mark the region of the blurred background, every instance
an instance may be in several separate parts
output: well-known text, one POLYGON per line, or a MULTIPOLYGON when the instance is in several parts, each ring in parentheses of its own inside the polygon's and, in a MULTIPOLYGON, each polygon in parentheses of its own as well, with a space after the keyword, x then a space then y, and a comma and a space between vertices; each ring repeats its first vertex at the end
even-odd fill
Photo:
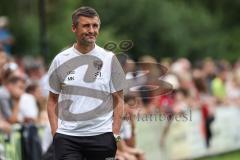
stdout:
POLYGON ((126 79, 133 79, 137 76, 136 71, 143 70, 149 70, 150 74, 143 83, 147 86, 155 84, 158 79, 168 82, 174 87, 163 95, 155 95, 154 91, 144 92, 146 88, 142 88, 136 97, 128 93, 125 98, 126 113, 131 119, 125 119, 122 127, 123 149, 118 151, 118 158, 127 160, 144 159, 150 160, 187 159, 225 159, 240 159, 240 44, 240 1, 236 0, 153 0, 149 1, 145 0, 103 0, 99 1, 87 0, 58 1, 54 0, 1 0, 0 5, 0 137, 0 160, 35 160, 43 155, 43 159, 51 159, 51 138, 46 110, 46 99, 48 94, 45 89, 48 69, 49 65, 56 54, 72 45, 75 41, 74 35, 71 31, 71 16, 73 11, 82 5, 94 7, 101 17, 101 29, 97 44, 103 47, 111 41, 117 46, 113 50, 116 54, 125 53, 128 57, 118 57, 126 73, 126 79), (133 41, 133 47, 127 49, 120 45, 123 40, 133 41), (163 67, 156 65, 142 66, 141 63, 155 64, 160 63, 163 67), (167 71, 163 76, 162 72, 164 67, 167 71))

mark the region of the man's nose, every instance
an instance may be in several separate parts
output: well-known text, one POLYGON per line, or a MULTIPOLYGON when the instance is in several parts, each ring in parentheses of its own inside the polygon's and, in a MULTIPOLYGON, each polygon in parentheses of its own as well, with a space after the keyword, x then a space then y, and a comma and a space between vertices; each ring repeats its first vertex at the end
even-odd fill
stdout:
POLYGON ((90 24, 88 32, 93 33, 94 31, 93 25, 92 27, 90 24))

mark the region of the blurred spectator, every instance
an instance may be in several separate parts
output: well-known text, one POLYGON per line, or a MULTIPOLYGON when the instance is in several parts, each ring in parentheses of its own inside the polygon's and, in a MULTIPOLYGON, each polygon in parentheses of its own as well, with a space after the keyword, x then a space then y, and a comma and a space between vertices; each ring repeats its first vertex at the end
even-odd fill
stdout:
POLYGON ((26 93, 22 93, 24 94, 20 97, 19 106, 20 110, 19 114, 19 118, 20 122, 24 122, 26 123, 33 122, 37 122, 38 118, 38 111, 39 113, 37 105, 36 100, 33 95, 26 93))
MULTIPOLYGON (((172 85, 173 89, 173 90, 171 93, 163 95, 158 96, 156 100, 156 105, 158 108, 160 112, 160 114, 165 114, 169 116, 174 116, 174 110, 175 96, 176 90, 178 90, 180 86, 180 84, 179 79, 177 75, 173 73, 168 73, 163 79, 164 81, 169 83, 172 85)), ((165 142, 165 139, 169 131, 170 125, 171 127, 172 120, 170 119, 171 120, 167 120, 166 124, 163 126, 162 133, 160 139, 160 146, 163 147, 165 142)), ((169 69, 170 67, 170 63, 168 67, 169 69)))
POLYGON ((215 78, 213 80, 211 84, 211 88, 213 96, 215 96, 218 100, 218 102, 226 102, 226 85, 227 75, 227 71, 225 67, 224 69, 224 66, 220 64, 219 64, 217 68, 217 74, 215 78))
POLYGON ((135 63, 132 59, 128 58, 127 61, 125 69, 126 67, 126 79, 129 79, 134 78, 136 73, 135 72, 136 68, 136 64, 135 63))
POLYGON ((176 90, 180 87, 180 84, 179 79, 177 75, 173 73, 170 73, 166 75, 163 79, 166 83, 167 82, 172 85, 172 87, 174 91, 168 94, 162 95, 161 95, 157 98, 156 105, 160 111, 161 113, 172 112, 173 110, 174 98, 174 94, 176 90))
POLYGON ((11 129, 11 125, 5 120, 4 120, 2 115, 0 111, 0 132, 3 131, 5 133, 10 133, 11 129))
POLYGON ((155 112, 156 112, 157 109, 155 104, 154 101, 155 103, 154 99, 151 89, 149 86, 143 86, 139 88, 139 92, 141 100, 141 109, 139 113, 144 115, 145 114, 151 114, 155 112))
POLYGON ((33 96, 30 95, 25 93, 25 84, 26 80, 24 75, 19 71, 16 64, 11 62, 12 63, 7 64, 4 67, 5 70, 3 75, 4 75, 3 85, 0 89, 0 109, 2 113, 4 118, 11 124, 19 122, 35 122, 37 118, 38 111, 37 109, 36 102, 33 96))
POLYGON ((39 81, 45 73, 44 65, 41 58, 37 58, 27 57, 23 59, 25 65, 25 69, 26 73, 31 81, 39 81))
POLYGON ((46 71, 44 66, 44 62, 42 58, 38 57, 38 58, 29 57, 25 57, 23 61, 24 61, 25 69, 26 73, 28 76, 30 81, 34 81, 34 82, 38 83, 38 85, 40 89, 42 96, 47 97, 48 95, 48 90, 46 89, 47 81, 47 76, 46 71))
POLYGON ((186 58, 182 58, 178 60, 172 64, 171 71, 176 74, 177 74, 180 79, 181 84, 183 88, 186 88, 191 87, 191 63, 186 58))
POLYGON ((27 86, 26 91, 28 93, 32 95, 33 95, 36 100, 39 112, 38 119, 38 121, 37 122, 42 125, 47 125, 48 123, 48 119, 46 105, 46 99, 42 94, 39 84, 37 82, 33 82, 27 86))
POLYGON ((203 64, 200 65, 202 65, 201 67, 203 74, 205 80, 207 85, 207 90, 211 95, 212 93, 211 84, 213 79, 214 79, 216 75, 215 71, 216 73, 216 68, 215 64, 211 58, 207 58, 203 60, 203 64))
POLYGON ((2 48, 6 53, 10 54, 11 52, 13 42, 13 38, 11 34, 8 29, 8 26, 9 22, 7 17, 3 16, 1 16, 0 19, 0 48, 2 48))
POLYGON ((13 63, 9 63, 8 65, 7 63, 4 67, 5 70, 3 75, 4 79, 3 81, 3 85, 0 89, 0 109, 3 116, 9 123, 14 123, 18 122, 19 107, 19 103, 21 95, 24 93, 24 81, 21 76, 13 73, 17 70, 17 65, 13 63))
POLYGON ((165 67, 169 70, 170 70, 172 63, 172 62, 171 58, 164 58, 160 60, 160 64, 165 67))
MULTIPOLYGON (((155 84, 157 79, 160 77, 160 73, 159 66, 156 59, 154 57, 147 55, 140 57, 139 62, 139 67, 141 71, 145 71, 143 72, 147 75, 145 79, 145 83, 143 80, 142 84, 146 85, 150 85, 155 84)), ((141 74, 140 72, 139 74, 141 74)))
POLYGON ((240 94, 240 81, 237 76, 238 76, 236 72, 237 71, 233 71, 229 77, 226 83, 226 92, 228 99, 229 103, 233 105, 236 104, 236 105, 240 105, 240 98, 239 100, 240 94))
POLYGON ((135 131, 135 118, 137 114, 139 105, 137 98, 135 96, 127 95, 125 96, 124 97, 124 103, 125 101, 124 108, 125 113, 124 115, 121 130, 121 135, 122 139, 126 142, 127 145, 131 147, 135 147, 136 143, 135 138, 136 138, 135 131))
POLYGON ((175 92, 174 103, 173 108, 174 114, 179 114, 179 113, 187 111, 187 109, 188 109, 190 105, 189 106, 189 101, 188 101, 190 96, 189 93, 189 91, 185 89, 181 88, 177 89, 175 92))
POLYGON ((121 135, 122 139, 118 144, 118 148, 116 156, 116 159, 121 160, 121 159, 125 160, 145 160, 144 152, 137 148, 136 149, 135 142, 135 118, 132 109, 136 109, 137 108, 132 108, 132 105, 135 105, 136 101, 136 97, 127 95, 129 96, 127 96, 124 97, 124 102, 125 114, 122 123, 120 134, 121 135))
POLYGON ((3 66, 7 63, 8 59, 6 53, 0 50, 0 86, 2 84, 3 72, 3 66))

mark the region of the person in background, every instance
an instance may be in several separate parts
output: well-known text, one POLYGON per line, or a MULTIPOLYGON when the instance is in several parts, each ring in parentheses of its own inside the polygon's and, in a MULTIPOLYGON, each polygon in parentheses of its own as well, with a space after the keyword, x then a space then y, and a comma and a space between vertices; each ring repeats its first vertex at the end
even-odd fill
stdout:
POLYGON ((0 87, 2 85, 3 73, 4 70, 3 69, 5 64, 7 63, 8 59, 7 54, 3 51, 0 50, 0 87))
POLYGON ((47 83, 48 85, 47 78, 47 74, 44 66, 44 62, 42 58, 40 57, 34 58, 36 57, 26 57, 22 59, 25 65, 25 71, 28 76, 28 77, 31 82, 38 83, 38 85, 40 89, 41 93, 43 97, 47 98, 48 94, 48 90, 46 89, 47 83))
POLYGON ((124 114, 120 132, 121 138, 122 136, 122 141, 119 142, 116 159, 122 160, 120 159, 133 160, 145 160, 145 156, 143 151, 135 146, 136 145, 135 140, 135 119, 134 110, 136 110, 136 104, 137 102, 136 97, 130 95, 126 95, 124 98, 124 104, 125 114, 124 114))
POLYGON ((47 114, 46 101, 47 101, 45 97, 42 94, 41 89, 38 83, 36 82, 32 82, 27 86, 26 91, 26 92, 34 96, 35 100, 36 99, 38 110, 39 111, 37 123, 45 126, 46 125, 48 124, 48 118, 47 114))
POLYGON ((7 17, 3 16, 1 16, 0 19, 0 49, 4 49, 2 50, 4 51, 8 54, 11 54, 12 50, 12 46, 14 41, 12 36, 8 29, 8 26, 9 22, 7 17))
POLYGON ((24 92, 25 86, 23 78, 16 72, 17 66, 17 65, 13 63, 8 63, 10 64, 5 64, 8 66, 4 66, 5 70, 3 76, 5 77, 3 80, 3 85, 0 89, 0 109, 5 120, 12 124, 20 122, 19 121, 19 117, 18 119, 19 111, 19 106, 20 98, 24 92))
POLYGON ((0 111, 0 134, 2 132, 6 133, 10 133, 11 129, 11 125, 12 124, 8 123, 5 119, 4 120, 2 115, 0 111))
POLYGON ((228 98, 228 102, 233 105, 237 105, 240 106, 240 98, 239 100, 240 94, 240 78, 239 80, 238 75, 234 69, 233 71, 230 75, 226 82, 226 93, 228 98))
POLYGON ((12 124, 22 122, 35 122, 37 119, 38 110, 37 107, 36 102, 33 96, 29 94, 25 93, 26 82, 26 78, 24 74, 18 70, 18 66, 15 63, 11 62, 4 66, 4 76, 3 85, 0 89, 0 109, 2 112, 3 116, 8 122, 12 124))
POLYGON ((217 76, 215 77, 211 83, 211 88, 213 96, 217 97, 218 103, 227 103, 227 99, 226 98, 227 94, 226 91, 226 87, 227 73, 228 73, 226 68, 223 65, 219 64, 217 68, 217 76))
POLYGON ((207 58, 203 60, 202 64, 200 64, 200 65, 204 80, 207 86, 207 92, 211 94, 212 94, 211 84, 213 79, 216 77, 216 66, 214 62, 211 58, 207 58))

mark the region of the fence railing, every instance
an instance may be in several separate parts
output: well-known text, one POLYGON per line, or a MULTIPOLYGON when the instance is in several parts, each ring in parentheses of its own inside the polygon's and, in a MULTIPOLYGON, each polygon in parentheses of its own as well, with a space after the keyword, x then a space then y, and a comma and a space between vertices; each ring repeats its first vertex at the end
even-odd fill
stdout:
MULTIPOLYGON (((0 133, 0 160, 24 160, 23 156, 24 156, 23 146, 22 139, 26 133, 21 131, 23 126, 19 124, 16 124, 12 126, 12 131, 8 134, 1 132, 0 133)), ((39 135, 42 140, 42 138, 44 127, 42 126, 37 126, 38 137, 39 135)), ((27 145, 29 144, 24 144, 27 145)), ((26 134, 25 136, 26 137, 26 134)))
POLYGON ((12 131, 10 134, 5 134, 7 133, 0 132, 0 160, 22 160, 22 157, 21 152, 22 154, 21 147, 21 134, 20 132, 21 126, 18 124, 14 125, 13 124, 12 131))

